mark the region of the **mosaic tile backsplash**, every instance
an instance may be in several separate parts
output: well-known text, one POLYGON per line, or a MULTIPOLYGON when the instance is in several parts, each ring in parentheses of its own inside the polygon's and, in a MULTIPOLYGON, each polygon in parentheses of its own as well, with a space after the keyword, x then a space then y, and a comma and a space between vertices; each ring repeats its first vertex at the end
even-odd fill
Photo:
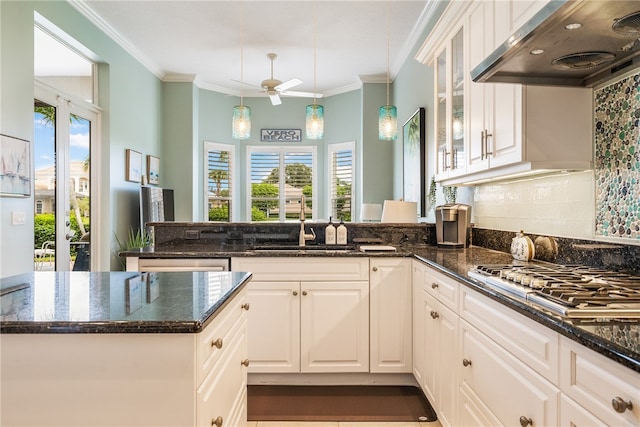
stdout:
POLYGON ((628 239, 640 240, 640 73, 636 73, 600 89, 595 92, 595 113, 594 117, 595 149, 594 169, 596 208, 595 222, 596 227, 595 232, 596 236, 618 237, 628 239))

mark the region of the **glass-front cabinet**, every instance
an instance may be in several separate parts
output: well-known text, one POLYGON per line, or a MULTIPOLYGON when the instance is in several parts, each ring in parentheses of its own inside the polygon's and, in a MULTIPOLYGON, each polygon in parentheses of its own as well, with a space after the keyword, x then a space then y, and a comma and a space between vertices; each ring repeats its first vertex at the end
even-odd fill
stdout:
POLYGON ((464 103, 465 78, 464 65, 464 29, 460 28, 451 39, 447 39, 436 57, 435 80, 437 98, 435 110, 436 136, 436 181, 463 173, 465 168, 465 137, 466 133, 464 103))

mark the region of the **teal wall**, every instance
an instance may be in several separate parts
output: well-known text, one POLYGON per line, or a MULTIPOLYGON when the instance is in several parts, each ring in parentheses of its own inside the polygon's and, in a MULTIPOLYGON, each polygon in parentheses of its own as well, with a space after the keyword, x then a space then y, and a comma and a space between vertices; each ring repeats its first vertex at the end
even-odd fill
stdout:
MULTIPOLYGON (((139 227, 138 208, 139 184, 125 181, 125 149, 131 149, 160 158, 160 185, 176 189, 176 219, 186 221, 204 220, 203 179, 203 141, 237 144, 239 158, 243 159, 247 144, 259 144, 260 128, 304 128, 304 111, 309 99, 283 98, 283 105, 273 107, 267 98, 245 98, 245 104, 252 108, 252 140, 239 142, 231 139, 231 109, 240 99, 198 88, 193 82, 163 82, 66 2, 58 1, 18 1, 2 0, 0 4, 0 132, 29 140, 33 140, 33 34, 34 12, 38 12, 93 53, 98 62, 99 106, 101 110, 99 128, 101 144, 97 152, 92 152, 92 164, 98 175, 91 206, 101 212, 101 220, 92 223, 92 239, 99 245, 93 254, 99 270, 120 269, 115 253, 118 249, 115 235, 124 240, 130 227, 139 227)), ((325 106, 325 140, 301 142, 318 146, 319 169, 325 171, 326 144, 355 141, 359 161, 356 167, 356 176, 359 180, 356 207, 362 202, 381 202, 385 199, 401 197, 402 141, 382 142, 377 139, 377 109, 386 102, 386 85, 366 83, 360 89, 328 97, 317 101, 325 106)), ((33 196, 28 198, 0 198, 1 241, 0 246, 0 277, 32 270, 33 240, 33 196), (10 215, 16 211, 26 213, 26 225, 11 226, 10 215)), ((418 106, 426 106, 429 114, 432 95, 431 70, 413 60, 412 53, 393 83, 393 102, 398 106, 400 126, 418 106)), ((320 216, 326 214, 325 194, 319 194, 320 216)))

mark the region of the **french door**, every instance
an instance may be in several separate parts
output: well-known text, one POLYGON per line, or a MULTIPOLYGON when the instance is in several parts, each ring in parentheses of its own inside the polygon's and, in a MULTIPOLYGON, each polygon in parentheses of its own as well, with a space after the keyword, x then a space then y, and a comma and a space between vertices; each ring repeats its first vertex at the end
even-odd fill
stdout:
POLYGON ((80 100, 75 100, 43 85, 36 83, 34 106, 34 166, 35 172, 34 211, 34 269, 64 271, 74 270, 89 271, 91 264, 91 240, 90 236, 91 218, 91 147, 96 133, 97 113, 80 100))

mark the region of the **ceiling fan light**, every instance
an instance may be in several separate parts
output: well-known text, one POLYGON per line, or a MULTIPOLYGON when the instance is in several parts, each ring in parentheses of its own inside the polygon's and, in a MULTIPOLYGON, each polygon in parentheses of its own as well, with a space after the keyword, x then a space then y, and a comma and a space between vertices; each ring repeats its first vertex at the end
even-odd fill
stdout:
POLYGON ((385 141, 394 141, 397 137, 397 108, 392 105, 384 105, 379 108, 378 120, 379 134, 379 139, 385 141))
POLYGON ((323 139, 324 135, 324 107, 321 105, 314 104, 306 106, 306 139, 317 140, 323 139))
POLYGON ((243 140, 249 139, 251 135, 251 111, 249 107, 243 105, 233 106, 232 131, 232 136, 234 139, 243 140))

